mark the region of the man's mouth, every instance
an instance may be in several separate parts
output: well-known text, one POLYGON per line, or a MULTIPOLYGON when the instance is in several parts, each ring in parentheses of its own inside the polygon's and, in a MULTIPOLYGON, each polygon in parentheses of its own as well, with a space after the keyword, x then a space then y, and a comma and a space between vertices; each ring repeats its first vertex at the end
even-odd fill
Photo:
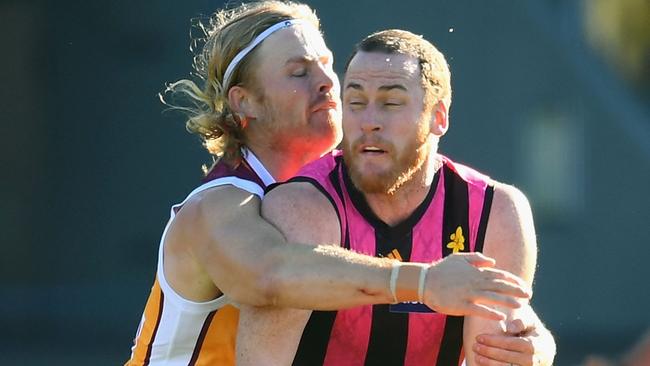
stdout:
POLYGON ((364 146, 360 149, 361 153, 368 154, 376 155, 385 153, 386 151, 382 149, 379 147, 371 145, 367 145, 369 146, 364 146))
POLYGON ((334 110, 338 108, 338 105, 336 101, 332 100, 328 100, 326 101, 318 104, 312 111, 312 112, 316 112, 324 110, 329 110, 334 109, 334 110))

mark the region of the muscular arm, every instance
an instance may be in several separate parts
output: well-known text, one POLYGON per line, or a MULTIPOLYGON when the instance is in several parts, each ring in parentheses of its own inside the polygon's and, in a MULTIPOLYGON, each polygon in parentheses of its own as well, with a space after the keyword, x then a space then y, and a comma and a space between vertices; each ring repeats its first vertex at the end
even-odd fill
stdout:
MULTIPOLYGON (((361 304, 388 303, 391 298, 389 291, 390 263, 385 260, 365 256, 327 245, 315 246, 302 246, 288 243, 279 231, 260 216, 260 200, 255 196, 232 186, 223 186, 204 192, 186 204, 178 214, 168 234, 169 239, 174 245, 165 246, 165 272, 174 288, 194 294, 202 292, 195 289, 210 288, 201 282, 211 281, 215 284, 214 291, 206 291, 205 297, 209 299, 223 292, 237 302, 261 306, 270 305, 322 309, 330 309, 361 304), (323 291, 313 291, 316 287, 323 291)), ((339 241, 333 239, 314 241, 315 237, 310 243, 331 243, 339 241)), ((316 221, 310 226, 319 228, 320 222, 316 221)))
MULTIPOLYGON (((306 246, 289 243, 275 227, 260 217, 260 200, 252 194, 231 186, 222 186, 200 193, 187 202, 179 212, 169 228, 164 248, 164 269, 167 280, 181 296, 194 301, 208 301, 225 292, 235 302, 261 306, 267 305, 308 309, 329 310, 365 304, 388 303, 392 301, 389 286, 391 263, 387 260, 363 255, 330 245, 306 246)), ((490 308, 480 308, 466 299, 489 298, 498 304, 511 305, 516 297, 526 297, 528 293, 518 284, 521 280, 511 275, 486 268, 482 272, 473 267, 492 265, 486 258, 475 255, 450 258, 437 264, 429 270, 425 287, 425 301, 429 306, 447 310, 456 314, 477 314, 490 317, 498 317, 503 315, 490 308), (466 272, 475 279, 451 296, 442 296, 440 289, 452 287, 440 279, 456 277, 442 274, 451 271, 466 272)), ((280 192, 285 188, 279 187, 267 197, 280 216, 294 212, 299 207, 285 206, 285 202, 298 202, 297 195, 290 194, 282 199, 280 192)), ((317 214, 307 225, 319 231, 322 220, 317 214)), ((337 235, 329 240, 304 239, 305 243, 326 243, 340 241, 337 235)), ((325 199, 318 191, 307 196, 325 199)), ((417 283, 412 283, 412 287, 417 289, 417 283)), ((328 202, 327 207, 333 211, 328 202)))
MULTIPOLYGON (((237 364, 241 366, 253 365, 290 365, 294 357, 302 332, 311 312, 307 310, 301 310, 286 308, 242 306, 240 313, 237 343, 237 364)), ((281 230, 289 241, 303 243, 310 246, 325 242, 340 244, 340 230, 337 216, 332 206, 322 194, 308 183, 291 183, 277 188, 266 197, 263 204, 262 215, 281 230)), ((324 272, 315 268, 314 273, 324 272)))
MULTIPOLYGON (((530 206, 525 196, 514 187, 501 184, 496 184, 495 192, 486 234, 484 246, 484 253, 496 260, 497 267, 519 276, 532 286, 535 270, 537 255, 537 247, 534 226, 530 206)), ((538 332, 543 335, 544 342, 531 343, 529 339, 520 339, 506 333, 506 323, 471 316, 466 318, 464 329, 464 344, 468 366, 478 365, 478 359, 481 358, 481 365, 502 365, 497 360, 508 361, 516 359, 517 364, 532 364, 533 354, 543 362, 538 365, 551 365, 555 351, 553 338, 543 326, 530 307, 526 305, 520 309, 501 309, 508 314, 510 319, 517 318, 535 319, 538 332), (501 337, 502 342, 495 348, 487 350, 484 344, 477 344, 476 339, 479 334, 491 334, 497 337, 501 337), (504 342, 508 345, 508 349, 502 349, 504 342), (477 356, 476 350, 482 351, 481 356, 477 356), (536 349, 541 346, 546 349, 536 349), (485 355, 491 356, 495 359, 491 359, 485 355)))
MULTIPOLYGON (((283 365, 290 364, 294 356, 303 329, 309 316, 309 312, 305 311, 267 307, 241 306, 237 345, 238 365, 283 365)), ((264 216, 281 230, 289 241, 314 245, 321 242, 331 242, 338 243, 340 239, 340 231, 338 219, 334 209, 324 196, 312 185, 305 183, 292 183, 279 187, 265 198, 262 211, 264 216)), ((482 260, 471 257, 454 255, 431 266, 427 278, 425 296, 425 302, 439 311, 458 314, 479 313, 483 316, 490 316, 495 314, 484 313, 485 309, 478 307, 469 300, 477 298, 487 299, 503 304, 509 302, 492 286, 512 280, 507 273, 486 268, 479 270, 467 262, 482 260), (480 284, 475 288, 467 284, 480 284)), ((312 268, 318 277, 329 271, 333 271, 331 267, 324 266, 312 268)), ((320 291, 321 287, 314 287, 301 283, 296 283, 295 287, 302 288, 306 291, 320 291)), ((341 270, 335 270, 339 277, 334 281, 348 281, 347 274, 341 270)), ((344 288, 333 296, 346 296, 344 288)))

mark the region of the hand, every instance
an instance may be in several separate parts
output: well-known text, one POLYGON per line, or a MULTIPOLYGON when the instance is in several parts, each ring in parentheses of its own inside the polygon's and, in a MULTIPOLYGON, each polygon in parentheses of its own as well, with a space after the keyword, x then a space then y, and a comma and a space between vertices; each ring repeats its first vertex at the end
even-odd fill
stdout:
POLYGON ((546 329, 530 306, 526 305, 515 312, 514 317, 505 324, 506 332, 502 334, 482 334, 477 337, 477 343, 473 345, 473 350, 476 354, 476 360, 479 365, 500 365, 543 366, 552 365, 555 354, 555 342, 550 332, 546 329))
POLYGON ((522 305, 518 299, 528 299, 531 295, 531 291, 526 283, 518 277, 508 272, 493 268, 495 264, 494 260, 479 253, 458 253, 447 256, 442 260, 433 264, 428 271, 425 284, 424 301, 426 305, 438 312, 450 315, 472 315, 497 320, 504 320, 507 316, 496 307, 503 306, 510 308, 518 308, 522 305))

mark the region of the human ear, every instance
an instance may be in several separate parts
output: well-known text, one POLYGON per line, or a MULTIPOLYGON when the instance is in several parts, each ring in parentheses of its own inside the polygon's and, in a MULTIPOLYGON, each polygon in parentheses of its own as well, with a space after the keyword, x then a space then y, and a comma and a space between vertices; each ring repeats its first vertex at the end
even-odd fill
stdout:
POLYGON ((436 136, 441 137, 448 131, 449 123, 447 109, 443 101, 439 101, 434 108, 431 118, 431 132, 436 136))
POLYGON ((234 86, 229 89, 228 94, 228 100, 231 110, 241 118, 250 119, 256 119, 256 111, 255 106, 253 100, 253 96, 251 92, 247 89, 241 86, 234 86))

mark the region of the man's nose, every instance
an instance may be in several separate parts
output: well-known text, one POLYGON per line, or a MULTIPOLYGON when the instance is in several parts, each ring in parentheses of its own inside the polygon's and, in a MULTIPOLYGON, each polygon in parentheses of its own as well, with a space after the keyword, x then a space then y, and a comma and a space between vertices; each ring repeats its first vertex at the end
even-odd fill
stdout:
POLYGON ((362 131, 366 133, 373 132, 378 132, 382 130, 382 125, 380 121, 378 113, 370 106, 364 110, 361 116, 361 122, 360 126, 362 131))
POLYGON ((338 85, 338 78, 336 74, 331 70, 330 70, 325 66, 319 63, 318 70, 319 76, 317 82, 317 87, 320 94, 324 94, 328 93, 333 89, 335 85, 338 85))

